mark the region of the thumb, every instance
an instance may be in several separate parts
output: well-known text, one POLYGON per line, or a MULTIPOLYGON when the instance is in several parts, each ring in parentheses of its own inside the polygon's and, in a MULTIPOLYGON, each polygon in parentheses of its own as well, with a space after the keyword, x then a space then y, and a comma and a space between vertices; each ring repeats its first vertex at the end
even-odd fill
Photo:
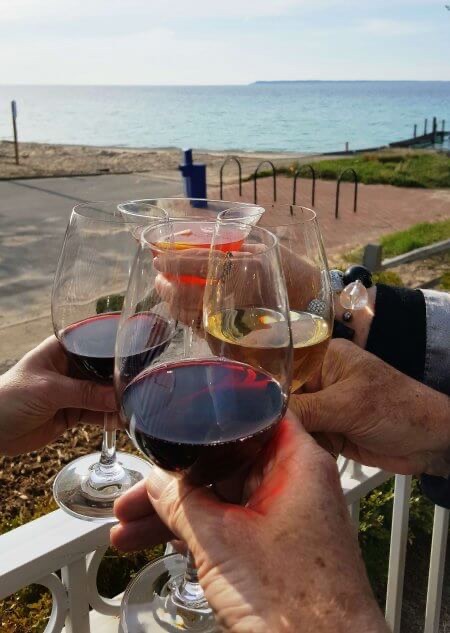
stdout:
POLYGON ((204 537, 214 534, 217 530, 211 530, 212 526, 220 525, 224 510, 228 507, 227 503, 219 502, 211 490, 201 487, 196 487, 187 482, 186 478, 180 478, 154 466, 146 482, 148 496, 155 510, 161 519, 176 536, 185 541, 190 549, 195 549, 195 544, 202 541, 204 537))
POLYGON ((55 404, 60 408, 76 408, 85 409, 93 411, 117 411, 117 405, 113 387, 109 386, 98 385, 92 381, 74 379, 67 377, 61 376, 54 390, 53 397, 55 404))
POLYGON ((339 386, 332 386, 318 392, 312 393, 292 394, 289 403, 289 408, 296 414, 304 428, 309 432, 330 432, 345 433, 345 421, 349 418, 345 415, 345 404, 342 399, 339 386))

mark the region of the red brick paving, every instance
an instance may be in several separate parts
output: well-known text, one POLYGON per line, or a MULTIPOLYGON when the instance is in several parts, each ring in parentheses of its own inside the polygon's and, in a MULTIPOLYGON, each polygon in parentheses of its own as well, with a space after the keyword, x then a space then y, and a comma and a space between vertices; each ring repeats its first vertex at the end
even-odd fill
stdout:
MULTIPOLYGON (((450 217, 450 189, 436 190, 402 188, 385 185, 359 185, 357 214, 353 214, 353 186, 349 183, 342 183, 339 217, 336 221, 334 217, 336 182, 318 180, 316 184, 316 196, 315 203, 326 248, 329 253, 336 253, 369 243, 376 243, 381 235, 406 228, 419 222, 440 220, 450 217)), ((224 187, 223 199, 234 200, 253 201, 253 182, 245 182, 243 186, 243 196, 239 198, 237 185, 228 185, 224 187)), ((277 179, 277 203, 286 204, 291 203, 293 180, 280 175, 277 179)), ((311 180, 299 179, 297 183, 297 204, 311 206, 311 180)), ((258 179, 258 203, 272 203, 272 178, 258 179)), ((209 198, 219 197, 219 187, 209 187, 208 194, 209 198)))

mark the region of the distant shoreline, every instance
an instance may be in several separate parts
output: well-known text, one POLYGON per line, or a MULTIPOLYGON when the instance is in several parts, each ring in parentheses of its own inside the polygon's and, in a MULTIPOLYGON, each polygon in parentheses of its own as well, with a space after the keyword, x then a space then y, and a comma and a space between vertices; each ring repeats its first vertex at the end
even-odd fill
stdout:
POLYGON ((43 88, 47 87, 56 88, 98 88, 143 88, 147 87, 152 88, 200 88, 237 87, 241 87, 265 84, 326 83, 450 83, 450 79, 295 79, 293 80, 285 79, 279 80, 256 80, 248 83, 224 84, 53 84, 5 83, 0 83, 0 88, 12 88, 16 87, 43 88))
POLYGON ((310 83, 450 83, 450 80, 414 80, 402 79, 398 80, 380 79, 358 79, 354 80, 350 79, 341 79, 337 80, 329 79, 324 80, 308 79, 303 80, 258 80, 247 85, 274 84, 287 84, 310 83))

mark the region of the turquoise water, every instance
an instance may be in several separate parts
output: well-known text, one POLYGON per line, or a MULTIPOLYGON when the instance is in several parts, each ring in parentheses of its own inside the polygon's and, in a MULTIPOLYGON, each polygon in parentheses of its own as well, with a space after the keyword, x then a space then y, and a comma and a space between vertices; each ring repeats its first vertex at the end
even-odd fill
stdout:
POLYGON ((214 149, 229 149, 310 152, 342 150, 348 140, 351 149, 381 145, 412 136, 414 122, 422 134, 424 118, 436 116, 447 121, 446 126, 450 130, 450 82, 302 82, 298 83, 253 84, 248 86, 174 87, 137 86, 123 87, 94 86, 90 87, 0 86, 0 138, 11 138, 10 99, 16 99, 18 106, 18 123, 20 139, 26 141, 137 147, 187 147, 214 149))

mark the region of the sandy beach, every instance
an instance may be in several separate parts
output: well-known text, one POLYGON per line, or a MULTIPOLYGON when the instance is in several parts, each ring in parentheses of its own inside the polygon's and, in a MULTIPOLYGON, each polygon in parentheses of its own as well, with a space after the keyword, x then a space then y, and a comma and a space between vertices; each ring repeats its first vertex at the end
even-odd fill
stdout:
MULTIPOLYGON (((118 174, 152 172, 159 177, 170 179, 179 179, 178 165, 182 162, 182 152, 179 148, 140 149, 32 143, 19 143, 19 165, 15 164, 14 144, 9 141, 0 141, 0 179, 10 179, 107 174, 118 174)), ((228 156, 236 156, 240 159, 244 176, 250 175, 262 160, 270 160, 277 166, 288 165, 297 160, 314 158, 309 154, 283 153, 271 153, 221 152, 194 150, 194 161, 207 164, 209 184, 218 184, 220 167, 228 156)), ((231 165, 224 172, 224 182, 230 182, 237 178, 236 168, 231 165)))

